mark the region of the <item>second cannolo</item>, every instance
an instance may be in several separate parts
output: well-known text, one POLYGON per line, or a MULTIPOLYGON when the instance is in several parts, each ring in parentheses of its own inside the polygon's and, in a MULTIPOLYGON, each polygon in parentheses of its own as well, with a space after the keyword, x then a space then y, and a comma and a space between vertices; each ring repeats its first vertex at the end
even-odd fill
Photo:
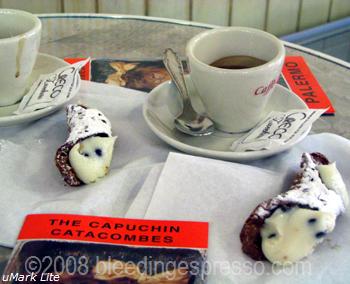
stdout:
POLYGON ((246 221, 241 231, 240 237, 242 245, 243 252, 256 260, 269 260, 270 262, 282 265, 295 262, 311 254, 316 246, 323 241, 326 235, 334 230, 336 218, 345 211, 345 208, 348 204, 348 195, 343 180, 334 163, 330 163, 326 157, 319 153, 304 153, 302 156, 301 171, 296 178, 290 190, 262 203, 256 207, 246 221))

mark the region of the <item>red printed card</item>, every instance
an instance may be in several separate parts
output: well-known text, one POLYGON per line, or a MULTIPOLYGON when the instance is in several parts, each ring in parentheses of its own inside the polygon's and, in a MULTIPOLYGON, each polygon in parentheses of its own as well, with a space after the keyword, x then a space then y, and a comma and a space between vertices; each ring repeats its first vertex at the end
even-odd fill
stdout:
POLYGON ((94 242, 139 246, 173 247, 206 249, 208 246, 208 223, 203 222, 165 221, 115 218, 77 215, 54 214, 36 214, 27 216, 19 235, 18 240, 49 239, 94 242))
POLYGON ((29 278, 39 282, 58 283, 168 283, 192 283, 205 284, 206 272, 205 268, 208 243, 208 223, 204 222, 153 220, 116 218, 62 214, 34 214, 26 217, 11 257, 4 271, 4 275, 8 275, 8 283, 16 283, 29 278))
MULTIPOLYGON (((91 77, 91 60, 84 66, 83 66, 79 73, 80 73, 81 79, 84 80, 90 81, 91 77)), ((68 63, 73 64, 80 61, 86 60, 88 58, 65 58, 64 60, 68 63)))
MULTIPOLYGON (((90 80, 90 74, 92 74, 91 79, 92 81, 108 83, 134 89, 148 92, 161 83, 170 79, 163 65, 162 61, 157 60, 153 61, 128 61, 120 59, 94 59, 80 71, 82 79, 86 80, 90 80), (146 76, 151 73, 158 76, 146 76)), ((279 83, 290 89, 304 101, 310 109, 320 109, 329 108, 325 114, 334 114, 335 110, 325 92, 320 85, 302 56, 287 56, 286 57, 279 83)), ((70 63, 74 63, 85 58, 66 58, 65 60, 70 63)), ((186 68, 186 62, 184 64, 186 68)))
MULTIPOLYGON (((166 71, 161 61, 135 61, 115 60, 95 59, 88 63, 80 72, 82 80, 90 80, 90 74, 92 74, 91 81, 101 82, 105 83, 111 81, 117 85, 124 81, 122 86, 134 89, 148 92, 161 83, 169 79, 166 71), (158 74, 156 83, 147 77, 147 73, 158 74), (118 63, 113 65, 114 61, 118 63), (118 66, 118 72, 115 70, 118 66), (115 67, 111 68, 112 65, 115 67)), ((324 114, 334 114, 335 112, 331 102, 308 66, 303 57, 299 56, 286 56, 282 71, 282 75, 279 81, 280 84, 285 86, 290 89, 306 103, 310 109, 322 109, 326 108, 329 110, 324 114)), ((70 63, 74 63, 85 58, 66 58, 65 60, 70 63)))
POLYGON ((324 114, 334 114, 335 110, 332 105, 331 102, 324 91, 307 65, 303 57, 299 56, 287 56, 284 63, 282 74, 288 87, 296 94, 307 104, 310 109, 324 109, 328 108, 328 111, 324 114))

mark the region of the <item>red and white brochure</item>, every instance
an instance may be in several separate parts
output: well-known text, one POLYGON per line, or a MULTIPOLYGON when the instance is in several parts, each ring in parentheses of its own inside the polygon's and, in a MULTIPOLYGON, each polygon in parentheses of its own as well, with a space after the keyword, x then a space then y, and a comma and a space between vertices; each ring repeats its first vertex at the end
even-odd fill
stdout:
MULTIPOLYGON (((79 73, 80 73, 81 79, 84 80, 90 81, 91 79, 91 60, 89 60, 81 69, 79 73)), ((64 59, 67 63, 74 64, 74 63, 82 61, 88 59, 86 58, 64 58, 64 59)))
MULTIPOLYGON (((290 89, 306 103, 310 109, 328 109, 324 114, 331 115, 335 114, 335 110, 330 100, 325 92, 308 66, 304 58, 300 56, 286 56, 282 71, 282 74, 278 83, 290 89)), ((95 67, 104 70, 109 70, 109 64, 114 60, 105 60, 93 59, 94 63, 95 64, 91 65, 91 60, 81 69, 80 73, 83 80, 91 80, 91 71, 95 74, 92 79, 93 81, 104 82, 106 78, 103 79, 101 74, 95 70, 90 70, 95 67)), ((160 70, 164 68, 161 62, 155 61, 142 61, 138 62, 134 61, 132 62, 135 66, 133 70, 136 77, 131 74, 128 77, 130 81, 135 82, 141 80, 140 75, 144 73, 145 68, 141 72, 136 72, 139 68, 138 66, 143 64, 149 68, 153 66, 158 66, 158 69, 151 69, 147 72, 161 72, 160 70)), ((87 58, 66 58, 65 61, 73 63, 86 59, 87 58)), ((116 60, 120 64, 129 64, 130 61, 116 60)), ((136 85, 133 87, 132 84, 128 87, 137 89, 136 85)), ((165 77, 162 79, 166 80, 169 78, 165 77)), ((151 87, 148 91, 152 89, 151 87)))
POLYGON ((207 249, 208 245, 208 223, 204 222, 151 220, 102 217, 77 215, 55 214, 36 214, 27 216, 18 237, 18 241, 31 240, 62 240, 105 243, 123 245, 140 246, 163 247, 186 248, 207 249))
POLYGON ((282 71, 282 76, 287 87, 293 91, 297 95, 307 104, 310 109, 328 109, 324 114, 335 114, 335 110, 330 100, 313 74, 303 57, 299 56, 287 56, 284 63, 282 71))
POLYGON ((4 273, 8 283, 30 283, 27 279, 33 279, 51 283, 111 283, 147 283, 178 284, 193 283, 204 284, 206 280, 206 273, 205 268, 208 244, 208 223, 204 222, 131 219, 62 214, 36 214, 27 216, 19 235, 18 240, 4 273))

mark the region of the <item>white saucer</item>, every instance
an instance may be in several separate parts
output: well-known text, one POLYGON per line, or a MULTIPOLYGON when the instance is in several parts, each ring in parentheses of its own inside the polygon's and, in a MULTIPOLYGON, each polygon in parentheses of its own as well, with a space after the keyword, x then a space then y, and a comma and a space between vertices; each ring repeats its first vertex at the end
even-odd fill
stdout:
MULTIPOLYGON (((246 133, 234 134, 230 134, 219 131, 215 131, 212 135, 201 137, 193 137, 182 133, 176 130, 174 123, 174 119, 182 109, 182 103, 179 95, 175 87, 172 82, 167 81, 157 87, 150 92, 143 107, 143 115, 148 125, 157 136, 165 142, 177 149, 187 153, 197 155, 233 161, 249 161, 264 158, 284 151, 288 149, 305 138, 310 131, 311 127, 294 143, 286 146, 285 145, 273 150, 266 150, 243 152, 234 152, 228 149, 234 141, 246 133)), ((273 110, 278 111, 286 111, 290 109, 308 109, 307 105, 296 95, 289 90, 279 85, 277 85, 271 97, 265 110, 264 117, 273 110)), ((197 111, 203 111, 203 106, 194 90, 191 80, 187 77, 190 93, 195 102, 195 107, 197 111)))
MULTIPOLYGON (((60 104, 54 106, 24 114, 14 115, 13 112, 19 107, 19 103, 9 106, 4 107, 0 107, 0 126, 10 126, 18 124, 30 122, 38 119, 48 115, 59 109, 62 105, 66 103, 68 100, 60 104)), ((46 74, 54 72, 57 69, 69 65, 68 63, 61 59, 50 55, 39 53, 32 73, 29 79, 28 88, 36 81, 41 74, 46 74)), ((80 78, 78 83, 80 85, 80 78)), ((76 94, 73 94, 72 98, 76 94)))

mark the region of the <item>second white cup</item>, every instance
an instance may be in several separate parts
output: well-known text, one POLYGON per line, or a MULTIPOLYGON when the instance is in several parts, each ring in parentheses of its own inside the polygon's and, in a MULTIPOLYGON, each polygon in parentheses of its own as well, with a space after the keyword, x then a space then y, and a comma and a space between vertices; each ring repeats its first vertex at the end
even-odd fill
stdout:
POLYGON ((24 11, 8 9, 0 9, 0 106, 12 105, 21 99, 25 93, 29 77, 33 69, 38 52, 40 43, 41 25, 39 18, 34 15, 24 11))
POLYGON ((208 115, 215 123, 217 128, 226 132, 241 132, 249 130, 261 120, 263 111, 274 88, 279 79, 285 55, 285 49, 283 43, 276 37, 266 32, 256 29, 241 27, 230 27, 210 30, 199 34, 190 40, 187 45, 186 50, 190 68, 190 75, 206 108, 208 115), (219 59, 233 56, 244 56, 253 57, 267 62, 255 67, 240 69, 228 69, 216 67, 209 65, 219 59))

